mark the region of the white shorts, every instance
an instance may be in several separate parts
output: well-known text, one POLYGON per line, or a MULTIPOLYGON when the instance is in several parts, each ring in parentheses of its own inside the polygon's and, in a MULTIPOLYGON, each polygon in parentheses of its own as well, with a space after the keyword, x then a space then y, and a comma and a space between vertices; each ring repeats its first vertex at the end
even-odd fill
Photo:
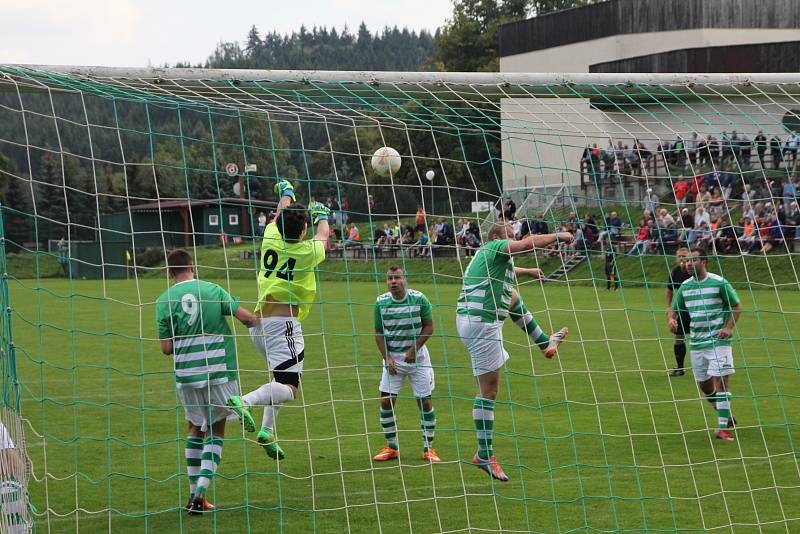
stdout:
POLYGON ((269 369, 273 372, 286 372, 303 373, 304 343, 301 324, 297 319, 289 317, 267 317, 261 319, 260 325, 249 329, 250 336, 257 349, 265 359, 269 369))
POLYGON ((718 377, 725 376, 735 373, 733 365, 732 346, 717 346, 717 347, 702 349, 691 349, 691 362, 696 381, 703 382, 714 376, 718 377))
POLYGON ((231 396, 239 395, 238 383, 233 380, 222 384, 199 387, 199 388, 182 387, 178 389, 178 395, 184 407, 187 420, 204 432, 208 430, 212 424, 228 417, 232 413, 226 406, 227 399, 231 396))
POLYGON ((397 395, 407 377, 411 385, 412 391, 415 397, 422 398, 431 396, 435 387, 434 372, 429 359, 426 358, 423 362, 419 362, 412 364, 407 364, 399 361, 396 366, 397 372, 395 375, 391 375, 384 365, 379 388, 382 393, 387 393, 391 395, 397 395))
POLYGON ((457 315, 456 320, 457 331, 462 342, 469 352, 471 359, 473 375, 477 376, 495 371, 504 365, 510 357, 503 347, 502 322, 482 322, 480 318, 466 315, 457 315))

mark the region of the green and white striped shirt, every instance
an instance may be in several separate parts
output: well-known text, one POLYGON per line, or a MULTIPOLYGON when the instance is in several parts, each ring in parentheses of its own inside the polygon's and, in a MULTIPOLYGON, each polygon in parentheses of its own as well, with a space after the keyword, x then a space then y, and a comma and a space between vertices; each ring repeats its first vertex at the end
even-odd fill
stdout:
POLYGON ((513 260, 508 251, 508 240, 494 240, 482 246, 477 252, 469 264, 466 270, 461 291, 458 298, 457 314, 479 317, 483 322, 502 322, 507 317, 515 281, 513 260))
POLYGON ((234 341, 226 316, 235 314, 239 306, 239 297, 232 297, 222 287, 212 283, 194 279, 174 284, 158 298, 156 306, 156 320, 159 339, 173 339, 174 365, 177 388, 198 388, 236 380, 236 357, 234 341))
POLYGON ((706 277, 701 281, 693 276, 682 283, 674 299, 672 307, 675 312, 688 312, 691 317, 691 324, 690 345, 691 349, 701 349, 712 348, 716 346, 728 346, 732 345, 732 339, 718 339, 717 335, 727 322, 732 308, 740 303, 740 299, 731 284, 721 276, 708 272, 706 277))
MULTIPOLYGON (((423 293, 412 289, 408 289, 404 298, 400 300, 395 300, 390 292, 384 293, 377 298, 374 311, 374 327, 376 332, 383 332, 387 353, 399 361, 404 361, 405 352, 412 348, 421 334, 424 322, 432 320, 432 307, 429 301, 423 293)), ((429 358, 427 347, 423 346, 417 353, 417 364, 422 363, 429 358)))

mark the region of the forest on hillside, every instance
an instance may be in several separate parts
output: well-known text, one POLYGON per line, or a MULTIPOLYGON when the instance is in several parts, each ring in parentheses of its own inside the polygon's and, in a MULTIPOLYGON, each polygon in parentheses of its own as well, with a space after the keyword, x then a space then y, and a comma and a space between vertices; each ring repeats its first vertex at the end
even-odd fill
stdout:
MULTIPOLYGON (((0 200, 8 209, 5 214, 6 237, 16 242, 60 238, 68 232, 75 239, 93 239, 98 216, 158 198, 210 199, 233 196, 231 179, 223 173, 226 162, 256 163, 260 171, 248 182, 248 194, 255 198, 271 198, 271 187, 277 177, 295 180, 302 200, 331 196, 348 199, 351 211, 366 214, 369 196, 384 212, 414 212, 422 194, 420 175, 430 168, 447 177, 445 201, 460 210, 472 200, 498 195, 501 186, 499 116, 490 102, 445 111, 441 103, 420 98, 365 105, 358 112, 372 119, 363 123, 302 121, 298 113, 234 113, 235 105, 216 109, 191 102, 137 96, 129 98, 110 97, 102 88, 87 86, 83 94, 67 90, 69 83, 51 92, 18 91, 7 81, 0 86, 0 200), (383 144, 396 147, 407 159, 400 174, 392 179, 375 177, 368 166, 369 155, 383 144)), ((555 9, 588 3, 582 0, 461 0, 454 3, 453 17, 432 33, 393 28, 372 32, 362 23, 356 33, 324 27, 281 35, 274 32, 262 35, 254 24, 243 42, 221 42, 202 66, 212 68, 361 70, 427 70, 496 71, 498 25, 555 9)))

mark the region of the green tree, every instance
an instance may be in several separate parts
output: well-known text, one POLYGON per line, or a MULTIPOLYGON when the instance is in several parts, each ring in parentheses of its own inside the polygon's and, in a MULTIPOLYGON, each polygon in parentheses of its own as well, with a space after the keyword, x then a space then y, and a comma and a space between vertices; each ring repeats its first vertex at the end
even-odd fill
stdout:
POLYGON ((488 72, 495 72, 499 70, 499 59, 498 50, 500 25, 525 19, 530 15, 540 15, 558 10, 594 3, 599 0, 455 0, 453 13, 436 39, 436 51, 432 59, 431 66, 437 70, 467 72, 475 71, 488 72))

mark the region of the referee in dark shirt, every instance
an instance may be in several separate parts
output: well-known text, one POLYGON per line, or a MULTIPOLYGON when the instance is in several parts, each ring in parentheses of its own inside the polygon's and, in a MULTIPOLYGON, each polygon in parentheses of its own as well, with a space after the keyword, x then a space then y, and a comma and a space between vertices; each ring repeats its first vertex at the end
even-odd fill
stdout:
MULTIPOLYGON (((667 314, 671 308, 674 294, 685 280, 689 279, 692 275, 687 272, 686 266, 689 256, 689 249, 685 247, 678 248, 676 255, 677 264, 671 272, 667 281, 666 294, 667 314)), ((676 361, 676 368, 670 372, 670 377, 677 377, 685 375, 684 366, 686 354, 685 335, 689 335, 690 323, 690 315, 684 311, 678 315, 678 328, 675 334, 674 349, 674 353, 676 361)))

